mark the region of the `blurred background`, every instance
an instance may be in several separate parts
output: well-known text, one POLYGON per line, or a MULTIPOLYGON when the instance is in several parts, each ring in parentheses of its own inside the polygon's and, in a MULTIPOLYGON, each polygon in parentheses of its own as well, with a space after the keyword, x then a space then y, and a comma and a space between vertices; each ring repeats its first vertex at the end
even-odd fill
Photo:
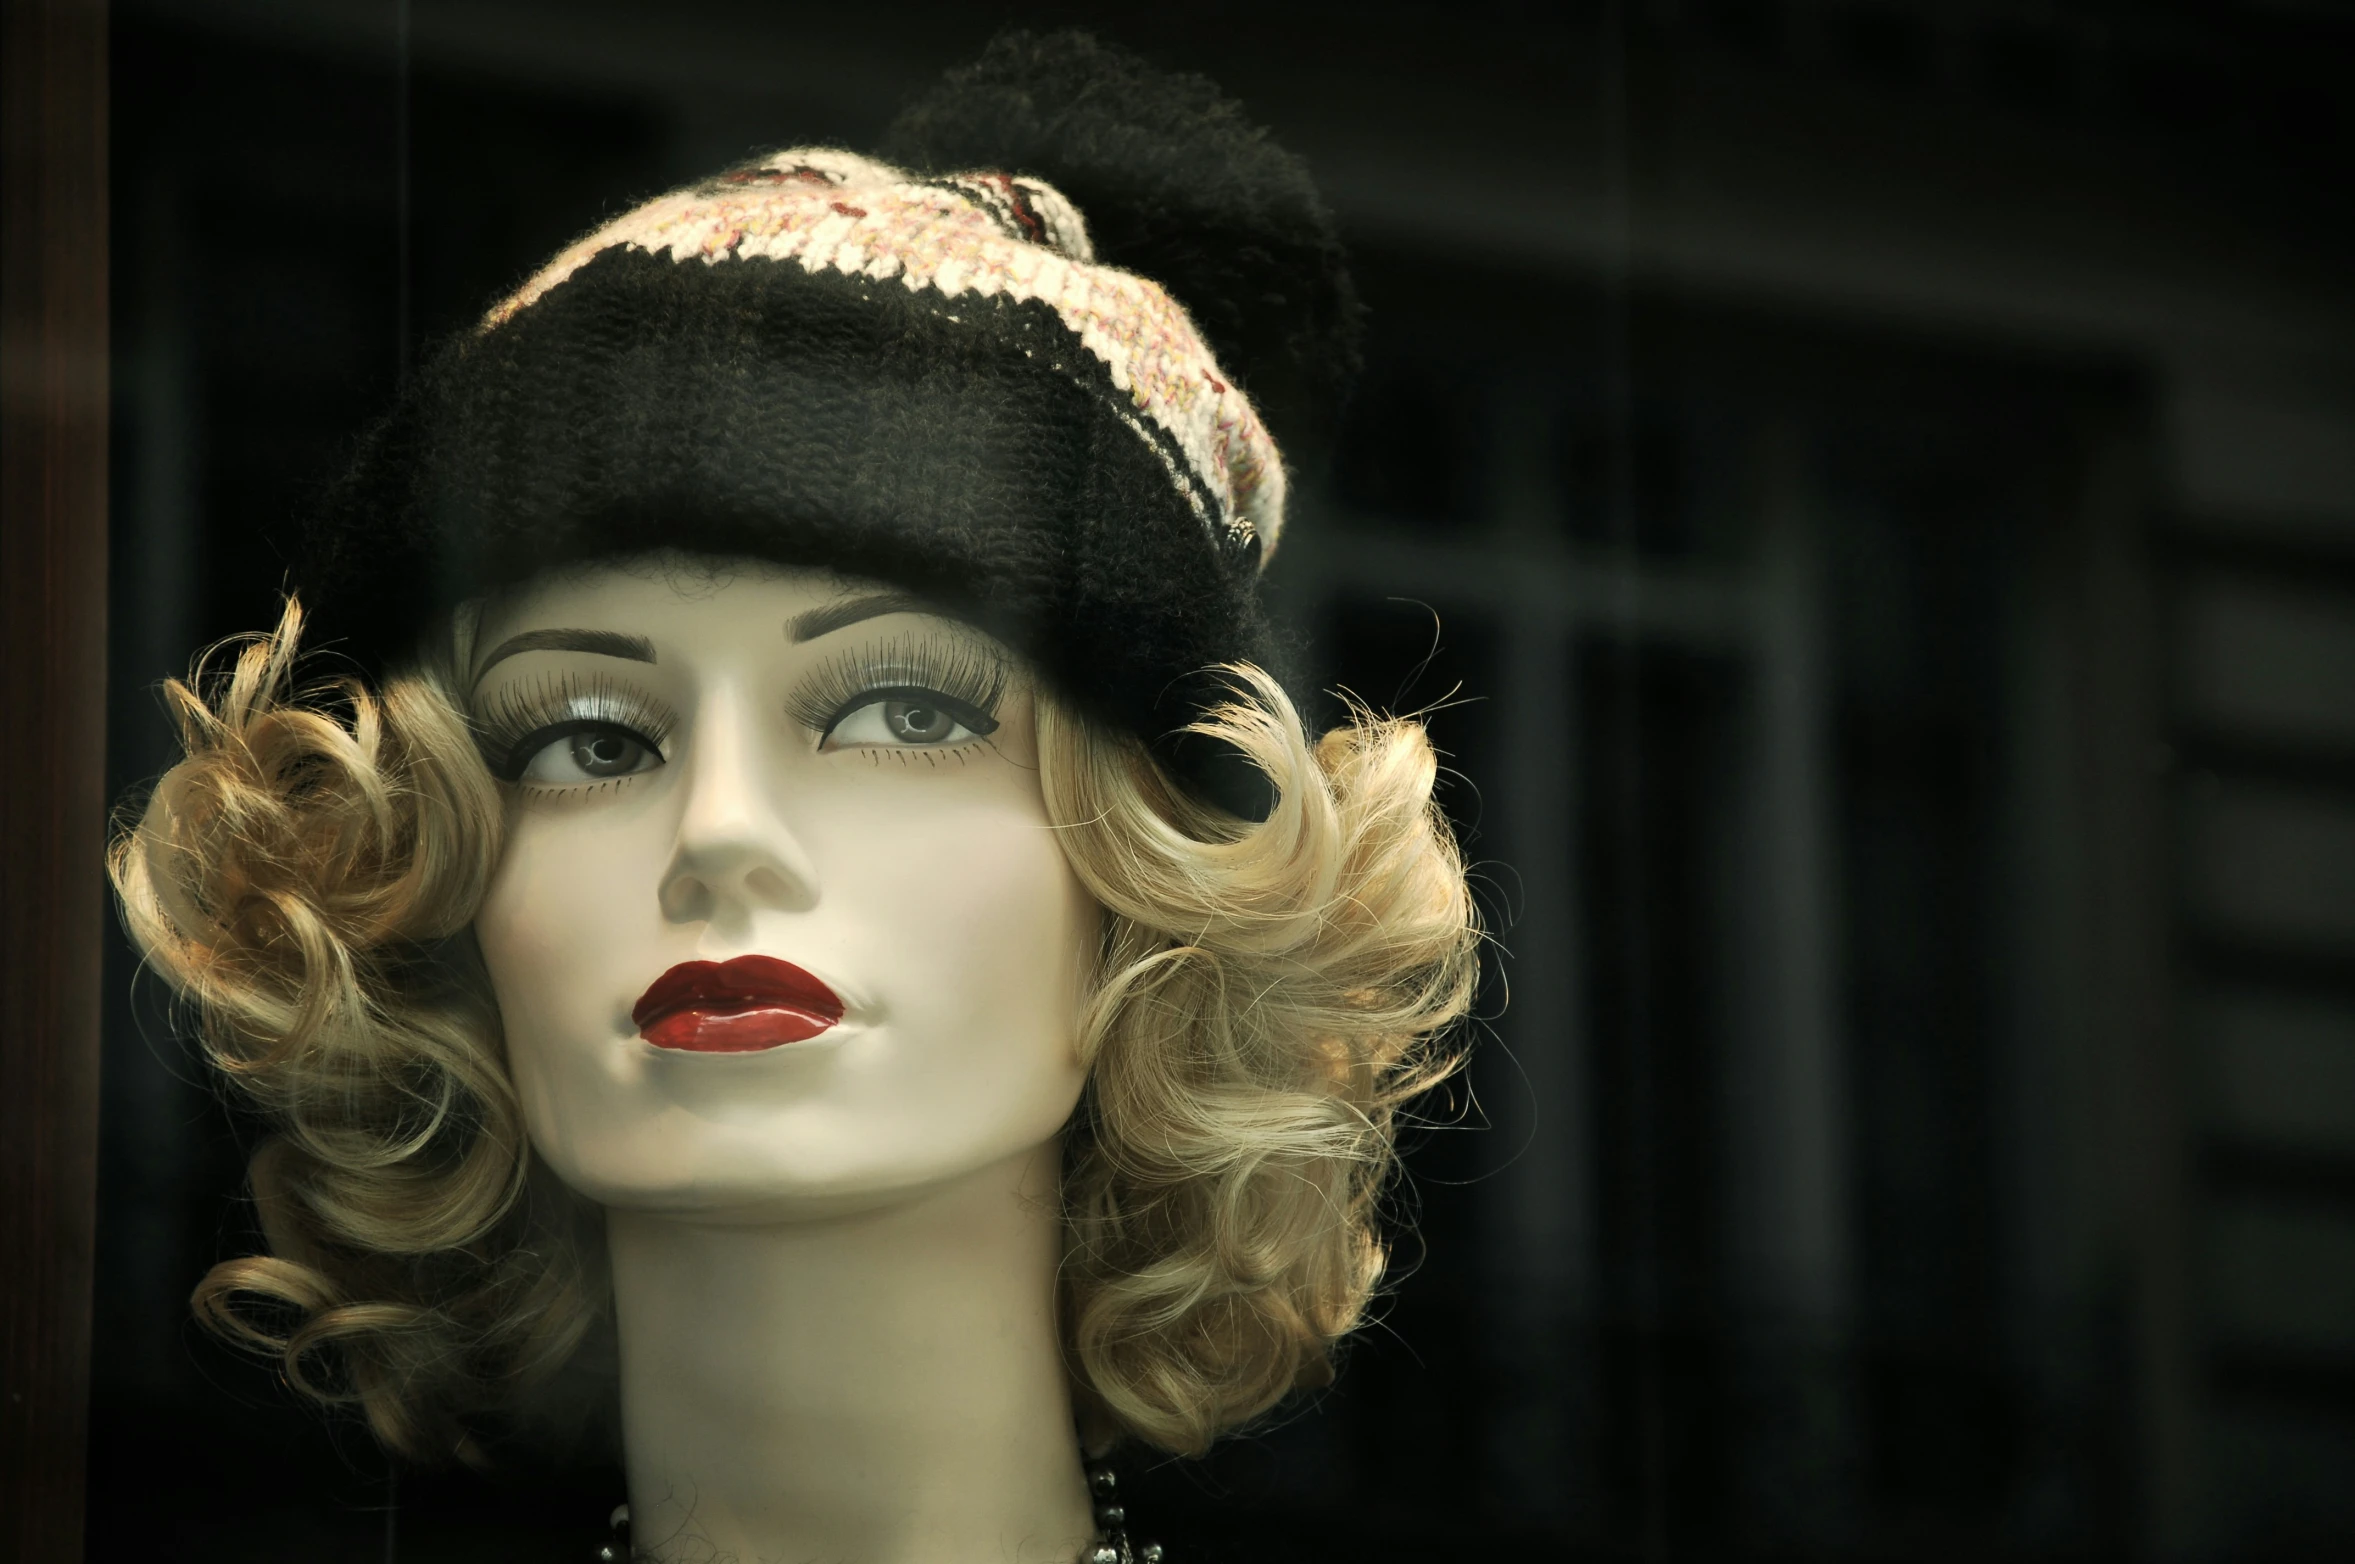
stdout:
MULTIPOLYGON (((2355 1556, 2355 126, 2355 15, 2317 0, 1481 0, 1131 7, 588 0, 116 0, 114 74, 115 493, 112 772, 120 796, 169 760, 154 685, 206 640, 270 623, 282 565, 263 538, 311 494, 424 340, 460 325, 566 239, 645 196, 772 144, 872 142, 901 100, 1006 25, 1085 24, 1166 64, 1208 72, 1311 162, 1354 244, 1372 327, 1363 393, 1272 574, 1317 684, 1432 716, 1497 941, 1470 1082, 1413 1136, 1401 1284, 1331 1389, 1200 1464, 1135 1464, 1133 1507, 1182 1564, 1411 1559, 2239 1559, 2355 1556)), ((118 942, 110 966, 90 1534, 93 1560, 587 1560, 622 1484, 611 1456, 515 1453, 489 1477, 391 1472, 356 1426, 326 1423, 187 1324, 185 1296, 206 1265, 255 1242, 239 1192, 245 1143, 118 942)))

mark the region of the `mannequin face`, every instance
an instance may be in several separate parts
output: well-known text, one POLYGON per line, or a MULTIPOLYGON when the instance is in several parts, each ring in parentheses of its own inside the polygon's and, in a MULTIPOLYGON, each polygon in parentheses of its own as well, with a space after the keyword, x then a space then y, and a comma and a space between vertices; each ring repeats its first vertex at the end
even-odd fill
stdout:
POLYGON ((746 562, 717 572, 674 558, 558 575, 488 607, 476 634, 471 707, 509 792, 507 842, 476 924, 533 1145, 567 1184, 604 1204, 752 1220, 876 1205, 1034 1149, 1055 1137, 1081 1093, 1075 1026, 1101 916, 1059 849, 1040 796, 1031 700, 1024 672, 995 641, 871 584, 746 562))

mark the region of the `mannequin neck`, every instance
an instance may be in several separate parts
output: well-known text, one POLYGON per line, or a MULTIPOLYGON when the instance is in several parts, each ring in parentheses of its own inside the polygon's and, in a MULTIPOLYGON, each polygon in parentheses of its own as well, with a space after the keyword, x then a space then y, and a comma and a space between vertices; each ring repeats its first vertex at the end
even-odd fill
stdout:
POLYGON ((634 1546, 659 1561, 822 1559, 850 1564, 1067 1564, 1094 1533, 1055 1320, 1061 1146, 1053 1142, 953 1182, 857 1215, 736 1226, 614 1207, 607 1215, 620 1351, 622 1413, 634 1546))

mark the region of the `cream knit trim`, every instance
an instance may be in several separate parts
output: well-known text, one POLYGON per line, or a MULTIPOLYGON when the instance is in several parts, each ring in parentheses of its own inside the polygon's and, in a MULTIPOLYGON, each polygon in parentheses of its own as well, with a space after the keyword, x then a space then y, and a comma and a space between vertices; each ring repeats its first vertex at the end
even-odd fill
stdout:
MULTIPOLYGON (((1050 306, 1146 420, 1176 446, 1191 474, 1171 470, 1174 481, 1214 532, 1239 525, 1258 535, 1262 562, 1272 555, 1283 525, 1286 482, 1280 455, 1250 401, 1224 377, 1182 307, 1153 281, 1094 261, 1083 218, 1061 194, 1042 181, 981 172, 926 182, 889 165, 839 150, 812 148, 780 151, 747 168, 651 200, 574 243, 486 315, 482 329, 494 329, 556 287, 603 250, 623 245, 680 262, 764 258, 937 291, 950 300, 966 295, 1040 301, 1050 306)), ((1126 418, 1168 463, 1169 452, 1133 419, 1126 418)))

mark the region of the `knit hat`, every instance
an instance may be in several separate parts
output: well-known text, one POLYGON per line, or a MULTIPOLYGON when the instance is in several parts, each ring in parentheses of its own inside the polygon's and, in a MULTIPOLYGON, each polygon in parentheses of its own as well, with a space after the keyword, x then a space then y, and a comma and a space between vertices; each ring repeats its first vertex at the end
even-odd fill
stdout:
POLYGON ((1264 779, 1237 776, 1230 757, 1171 738, 1214 695, 1217 664, 1272 656, 1255 584, 1284 527, 1287 475, 1270 420, 1316 432, 1353 363, 1356 310, 1330 223, 1299 165, 1200 79, 1165 75, 1079 34, 1007 37, 903 116, 894 134, 913 169, 823 147, 779 151, 646 203, 579 240, 427 361, 310 526, 295 579, 319 626, 368 666, 400 660, 457 603, 557 566, 665 548, 831 569, 900 584, 997 634, 1088 715, 1151 741, 1207 797, 1247 815, 1264 810, 1264 779), (1264 380, 1275 394, 1264 410, 1247 389, 1264 380))

